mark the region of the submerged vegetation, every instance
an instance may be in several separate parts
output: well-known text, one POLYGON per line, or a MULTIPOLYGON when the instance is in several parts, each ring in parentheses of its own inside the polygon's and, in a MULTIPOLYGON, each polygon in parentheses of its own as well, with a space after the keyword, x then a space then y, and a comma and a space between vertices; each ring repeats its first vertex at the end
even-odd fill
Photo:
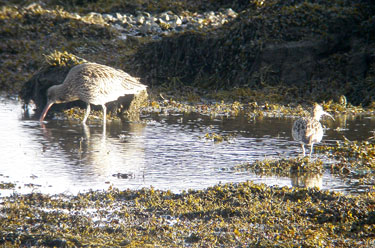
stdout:
POLYGON ((225 141, 229 142, 230 141, 236 136, 232 134, 218 134, 213 132, 211 133, 207 133, 202 137, 205 139, 213 141, 216 143, 219 143, 225 141))

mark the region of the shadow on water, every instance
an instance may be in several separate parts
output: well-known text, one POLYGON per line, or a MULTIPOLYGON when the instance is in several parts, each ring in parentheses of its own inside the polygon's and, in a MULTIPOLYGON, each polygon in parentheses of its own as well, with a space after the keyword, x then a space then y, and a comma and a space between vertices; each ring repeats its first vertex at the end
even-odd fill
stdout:
MULTIPOLYGON (((1 195, 17 192, 24 193, 34 190, 47 193, 75 193, 92 189, 105 189, 112 185, 121 189, 136 189, 152 186, 159 189, 176 191, 205 188, 220 183, 250 181, 271 185, 288 186, 317 186, 323 189, 353 192, 358 189, 348 184, 326 171, 321 175, 293 175, 289 177, 259 176, 249 172, 232 170, 235 165, 267 158, 294 157, 301 153, 299 144, 292 141, 290 129, 294 120, 289 118, 277 118, 249 119, 243 116, 234 118, 215 118, 194 114, 159 116, 143 116, 141 122, 132 122, 110 121, 104 130, 100 121, 83 125, 76 121, 49 120, 44 126, 37 121, 23 117, 20 103, 16 100, 0 99, 0 118, 7 121, 0 127, 2 158, 3 164, 0 168, 0 182, 15 182, 17 186, 14 190, 0 190, 1 195), (215 132, 235 138, 218 143, 205 139, 205 134, 215 132)), ((346 118, 338 117, 336 123, 325 119, 326 131, 325 142, 334 142, 344 138, 362 140, 372 135, 374 119, 364 117, 346 118)), ((328 163, 333 162, 320 155, 316 155, 328 163)))

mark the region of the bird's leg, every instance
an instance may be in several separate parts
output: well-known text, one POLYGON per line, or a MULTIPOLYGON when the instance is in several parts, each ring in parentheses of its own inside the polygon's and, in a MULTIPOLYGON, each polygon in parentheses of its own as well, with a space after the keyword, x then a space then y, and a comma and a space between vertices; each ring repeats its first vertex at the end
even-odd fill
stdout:
POLYGON ((105 127, 106 123, 106 108, 105 104, 102 104, 103 114, 103 124, 105 127))
POLYGON ((303 157, 305 157, 305 150, 303 142, 301 145, 302 147, 303 153, 303 157))
POLYGON ((313 152, 313 142, 310 147, 310 156, 309 154, 310 158, 313 152))
POLYGON ((89 115, 91 110, 90 103, 87 103, 87 106, 84 118, 82 122, 84 124, 85 124, 87 119, 89 115))

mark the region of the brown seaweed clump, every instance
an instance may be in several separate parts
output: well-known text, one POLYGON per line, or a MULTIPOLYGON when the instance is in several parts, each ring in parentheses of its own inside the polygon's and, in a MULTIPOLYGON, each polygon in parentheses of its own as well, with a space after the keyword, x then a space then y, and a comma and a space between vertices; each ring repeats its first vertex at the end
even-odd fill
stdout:
POLYGON ((319 146, 315 147, 318 152, 325 152, 329 157, 334 158, 337 162, 330 165, 331 173, 338 175, 345 179, 349 184, 356 184, 357 186, 364 185, 375 185, 375 141, 374 137, 370 137, 368 140, 362 141, 351 141, 347 139, 343 141, 337 141, 335 145, 319 146))
POLYGON ((52 196, 35 193, 26 195, 13 194, 12 196, 2 198, 0 212, 0 244, 6 247, 34 246, 45 247, 104 247, 157 247, 240 247, 244 245, 252 247, 371 247, 375 245, 374 233, 375 229, 375 196, 373 192, 355 196, 347 196, 337 193, 312 189, 283 188, 271 187, 244 182, 245 183, 219 185, 203 190, 184 192, 177 194, 167 191, 160 191, 152 188, 134 191, 128 190, 122 191, 111 188, 107 191, 82 193, 75 196, 60 195, 52 196))
POLYGON ((320 159, 315 160, 311 160, 311 159, 307 157, 301 158, 293 158, 285 159, 287 158, 277 159, 265 159, 261 161, 257 160, 252 163, 248 163, 240 164, 234 167, 235 170, 246 170, 261 175, 289 176, 296 173, 307 173, 322 174, 323 170, 323 163, 320 159))

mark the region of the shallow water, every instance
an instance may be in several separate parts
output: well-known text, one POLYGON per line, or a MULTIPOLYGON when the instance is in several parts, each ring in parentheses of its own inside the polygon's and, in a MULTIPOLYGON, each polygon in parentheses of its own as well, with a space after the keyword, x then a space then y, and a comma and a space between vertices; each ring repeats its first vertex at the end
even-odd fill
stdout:
MULTIPOLYGON (((301 151, 299 145, 292 141, 290 130, 293 120, 289 118, 267 118, 250 120, 244 117, 230 118, 219 117, 215 119, 197 114, 158 116, 142 116, 141 121, 137 123, 114 121, 108 121, 105 133, 100 122, 90 122, 85 127, 77 121, 68 121, 48 120, 44 126, 36 120, 31 120, 24 116, 21 103, 14 99, 0 98, 0 132, 1 140, 0 147, 1 153, 0 182, 9 182, 16 183, 16 188, 11 190, 0 190, 0 196, 8 195, 14 192, 22 193, 35 192, 52 193, 75 193, 89 190, 106 189, 111 186, 123 189, 138 189, 152 186, 157 189, 170 190, 174 192, 191 189, 202 189, 220 183, 250 181, 269 185, 290 186, 297 184, 317 185, 324 189, 348 192, 355 192, 361 189, 353 185, 348 184, 326 171, 321 178, 260 177, 247 171, 236 171, 232 169, 236 164, 269 158, 298 156, 301 151), (233 140, 217 143, 203 138, 205 133, 235 134, 233 140)), ((334 122, 328 120, 324 121, 327 128, 324 142, 333 142, 344 138, 362 140, 372 136, 372 129, 375 119, 363 117, 350 118, 340 117, 334 122)), ((317 155, 327 163, 333 162, 321 155, 317 155)))

